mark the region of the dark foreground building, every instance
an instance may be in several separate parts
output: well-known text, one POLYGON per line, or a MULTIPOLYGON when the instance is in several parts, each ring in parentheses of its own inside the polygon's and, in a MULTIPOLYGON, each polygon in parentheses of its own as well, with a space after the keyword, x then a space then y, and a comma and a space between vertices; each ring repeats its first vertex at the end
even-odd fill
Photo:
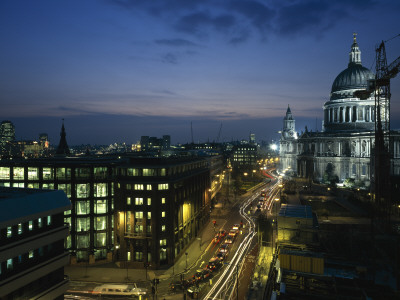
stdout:
POLYGON ((63 299, 63 294, 67 289, 68 281, 64 276, 64 267, 69 261, 69 253, 64 250, 64 241, 68 233, 68 227, 64 223, 64 211, 69 210, 71 206, 70 201, 62 191, 47 191, 32 189, 21 189, 0 187, 0 299, 63 299))

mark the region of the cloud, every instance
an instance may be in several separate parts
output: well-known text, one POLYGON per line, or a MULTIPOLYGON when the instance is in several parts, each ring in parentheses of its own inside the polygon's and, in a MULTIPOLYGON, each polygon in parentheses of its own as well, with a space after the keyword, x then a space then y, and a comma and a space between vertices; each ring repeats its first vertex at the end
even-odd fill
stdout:
POLYGON ((194 47, 198 46, 198 45, 190 41, 183 39, 175 38, 177 39, 163 39, 155 40, 155 43, 161 45, 171 46, 176 47, 194 47))
POLYGON ((166 54, 161 57, 162 61, 162 62, 172 64, 178 64, 178 60, 177 55, 176 55, 172 53, 168 53, 166 54))

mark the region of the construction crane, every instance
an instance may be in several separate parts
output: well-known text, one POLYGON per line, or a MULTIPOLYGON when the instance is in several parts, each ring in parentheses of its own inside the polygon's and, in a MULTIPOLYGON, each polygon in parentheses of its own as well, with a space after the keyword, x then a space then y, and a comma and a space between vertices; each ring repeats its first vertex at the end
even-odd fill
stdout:
MULTIPOLYGON (((359 90, 353 94, 361 99, 367 99, 374 92, 375 104, 375 147, 371 156, 371 170, 374 170, 374 174, 371 177, 372 181, 371 190, 376 204, 379 209, 379 218, 387 224, 390 220, 391 197, 390 178, 390 99, 391 95, 390 90, 390 80, 396 76, 399 72, 400 62, 400 56, 388 66, 386 57, 385 42, 390 40, 382 41, 376 49, 376 70, 375 79, 368 80, 368 85, 366 90, 359 90)), ((389 40, 400 36, 400 34, 399 34, 389 40)))

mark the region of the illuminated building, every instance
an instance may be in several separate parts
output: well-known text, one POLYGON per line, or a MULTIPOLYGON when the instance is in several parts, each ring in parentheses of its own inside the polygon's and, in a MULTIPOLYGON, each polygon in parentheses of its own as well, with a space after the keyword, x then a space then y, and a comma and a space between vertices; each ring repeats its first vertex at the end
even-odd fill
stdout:
POLYGON ((252 168, 256 166, 258 162, 258 149, 256 145, 246 144, 238 144, 233 147, 232 156, 232 160, 231 160, 233 168, 237 167, 246 168, 252 168))
MULTIPOLYGON (((280 153, 282 170, 290 167, 298 176, 311 178, 324 182, 337 181, 342 182, 351 181, 360 186, 369 187, 373 174, 373 167, 371 167, 371 157, 375 142, 375 104, 374 93, 370 94, 365 100, 355 96, 356 91, 365 90, 368 85, 368 80, 374 78, 374 74, 368 69, 361 65, 361 53, 355 35, 349 55, 349 62, 347 68, 340 73, 333 82, 329 100, 324 103, 324 116, 322 132, 305 130, 299 137, 295 136, 294 125, 294 120, 289 112, 289 107, 284 122, 284 127, 282 132, 280 153)), ((396 131, 390 131, 392 158, 391 163, 392 169, 392 175, 400 175, 400 133, 396 131)), ((382 114, 382 123, 387 123, 389 115, 382 114)), ((381 111, 387 111, 383 106, 381 111)))
POLYGON ((68 289, 68 281, 64 276, 64 267, 69 261, 69 254, 64 249, 64 240, 68 234, 68 227, 64 223, 64 211, 69 210, 72 204, 62 191, 50 191, 8 188, 0 187, 0 245, 0 299, 64 299, 63 293, 68 289))

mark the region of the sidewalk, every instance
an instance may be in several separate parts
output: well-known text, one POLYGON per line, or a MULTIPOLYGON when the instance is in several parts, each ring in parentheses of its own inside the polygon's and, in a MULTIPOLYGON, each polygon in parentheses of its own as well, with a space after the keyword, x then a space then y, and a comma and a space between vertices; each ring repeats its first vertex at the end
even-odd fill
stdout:
MULTIPOLYGON (((166 269, 152 270, 148 269, 147 274, 147 280, 155 278, 162 280, 170 279, 173 275, 177 276, 183 273, 185 278, 192 272, 191 267, 195 265, 197 261, 201 259, 205 250, 209 247, 214 236, 214 226, 211 220, 216 220, 217 222, 216 231, 220 228, 224 221, 221 217, 224 215, 220 214, 215 214, 216 210, 214 209, 209 221, 200 232, 198 236, 192 242, 182 253, 173 266, 166 269), (186 265, 189 271, 186 271, 186 265)), ((100 265, 92 265, 82 264, 73 266, 69 265, 64 268, 65 275, 69 276, 70 280, 75 281, 79 281, 103 283, 139 282, 146 281, 146 269, 127 269, 118 267, 116 263, 111 262, 100 265)), ((222 210, 229 210, 228 204, 227 206, 222 210)))

